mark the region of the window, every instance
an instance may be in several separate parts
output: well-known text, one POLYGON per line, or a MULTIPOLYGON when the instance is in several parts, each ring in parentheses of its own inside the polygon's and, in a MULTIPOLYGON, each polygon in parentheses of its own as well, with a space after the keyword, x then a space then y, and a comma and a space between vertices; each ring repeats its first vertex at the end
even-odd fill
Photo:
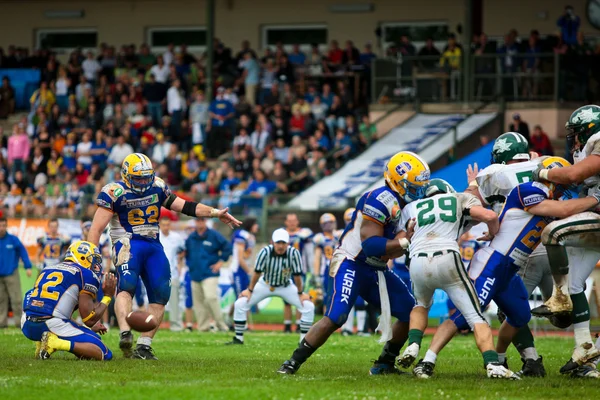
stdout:
POLYGON ((402 35, 407 35, 417 50, 424 45, 428 37, 432 37, 436 47, 441 51, 446 46, 449 33, 448 25, 446 21, 431 21, 429 22, 403 22, 383 23, 381 26, 382 30, 383 46, 385 50, 393 44, 399 42, 402 35))
POLYGON ((38 48, 51 49, 60 52, 69 52, 79 47, 85 50, 89 49, 94 50, 98 45, 98 34, 96 29, 39 29, 36 33, 36 47, 38 48))
POLYGON ((207 41, 207 33, 205 27, 151 27, 147 29, 147 42, 153 51, 163 51, 167 48, 168 44, 173 43, 176 47, 185 43, 190 51, 202 51, 205 49, 207 41))
POLYGON ((270 47, 273 48, 278 42, 282 42, 286 51, 291 51, 294 44, 299 44, 303 51, 310 50, 312 43, 317 43, 322 49, 326 48, 328 40, 328 30, 326 25, 266 25, 262 27, 262 48, 270 47))

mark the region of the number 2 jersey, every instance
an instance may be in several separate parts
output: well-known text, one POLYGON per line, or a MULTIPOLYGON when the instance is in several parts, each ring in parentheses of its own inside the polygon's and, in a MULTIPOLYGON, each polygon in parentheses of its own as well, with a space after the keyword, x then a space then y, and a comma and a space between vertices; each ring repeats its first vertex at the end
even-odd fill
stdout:
POLYGON ((42 272, 38 278, 33 289, 27 292, 25 296, 23 308, 27 315, 34 316, 50 316, 68 320, 71 319, 73 312, 78 306, 80 293, 84 292, 88 294, 95 300, 100 288, 100 283, 99 279, 91 270, 70 262, 64 262, 59 264, 46 267, 42 272))
POLYGON ((361 196, 357 203, 356 210, 353 214, 352 219, 345 229, 340 239, 340 243, 334 254, 342 255, 349 259, 366 264, 378 269, 383 269, 387 268, 387 263, 379 257, 367 257, 362 250, 362 242, 360 234, 361 226, 364 220, 369 220, 383 227, 383 237, 389 240, 393 239, 398 231, 403 202, 398 195, 386 186, 382 186, 361 196))
POLYGON ((159 242, 159 230, 158 223, 160 215, 160 209, 165 200, 171 193, 169 188, 162 179, 156 178, 152 187, 141 195, 134 193, 122 182, 111 183, 104 186, 98 196, 96 202, 99 207, 112 211, 114 215, 109 224, 109 234, 113 244, 125 236, 134 239, 143 239, 159 242))
POLYGON ((474 195, 463 193, 437 194, 429 198, 414 201, 408 204, 402 212, 401 229, 405 229, 411 219, 415 220, 415 230, 411 240, 409 251, 411 257, 420 252, 432 252, 445 250, 460 251, 457 241, 465 224, 464 223, 469 214, 468 210, 475 206, 481 206, 481 202, 474 195))
POLYGON ((538 182, 521 183, 509 193, 502 211, 499 217, 500 223, 500 229, 490 244, 490 248, 506 257, 506 261, 520 267, 525 267, 529 256, 539 244, 542 232, 552 218, 536 216, 526 211, 530 208, 549 198, 549 189, 544 185, 538 182))
POLYGON ((70 237, 62 235, 58 235, 54 238, 47 234, 46 234, 39 238, 38 238, 37 242, 40 247, 42 251, 43 263, 43 268, 50 266, 55 265, 59 263, 62 255, 69 245, 71 241, 70 237))
POLYGON ((313 238, 313 242, 316 248, 321 249, 321 263, 320 265, 321 269, 320 274, 323 275, 328 268, 332 258, 334 251, 338 244, 340 235, 339 231, 335 231, 327 235, 325 232, 315 234, 313 238))

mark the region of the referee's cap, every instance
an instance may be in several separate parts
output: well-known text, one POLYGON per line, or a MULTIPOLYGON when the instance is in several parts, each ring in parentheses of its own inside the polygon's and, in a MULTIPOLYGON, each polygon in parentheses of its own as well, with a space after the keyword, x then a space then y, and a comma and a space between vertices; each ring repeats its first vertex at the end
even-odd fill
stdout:
POLYGON ((273 243, 282 242, 289 243, 290 239, 289 234, 285 229, 281 228, 279 228, 273 232, 272 239, 273 243))

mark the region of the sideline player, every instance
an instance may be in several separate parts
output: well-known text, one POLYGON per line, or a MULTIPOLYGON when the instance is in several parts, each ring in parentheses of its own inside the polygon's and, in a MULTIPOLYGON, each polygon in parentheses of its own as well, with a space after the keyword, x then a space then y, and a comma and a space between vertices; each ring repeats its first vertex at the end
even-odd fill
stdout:
MULTIPOLYGON (((236 298, 247 288, 250 282, 250 275, 252 271, 250 263, 252 252, 256 244, 256 233, 258 232, 259 226, 255 218, 248 218, 242 223, 241 228, 233 232, 232 241, 233 252, 231 262, 229 267, 232 275, 232 284, 236 298)), ((230 313, 233 314, 233 306, 230 313)))
POLYGON ((329 268, 333 253, 337 246, 339 241, 340 233, 337 229, 336 217, 330 213, 326 213, 320 216, 319 222, 322 232, 315 234, 313 238, 313 242, 315 247, 313 270, 314 283, 317 289, 321 289, 324 293, 323 300, 323 310, 325 310, 330 300, 328 288, 329 286, 329 268))
POLYGON ((126 357, 156 360, 151 344, 158 327, 153 331, 142 333, 132 354, 133 336, 125 318, 132 311, 132 301, 140 276, 145 286, 149 300, 149 311, 160 324, 164 315, 165 306, 170 296, 170 265, 160 241, 158 223, 161 207, 193 217, 205 217, 218 218, 231 227, 237 227, 242 223, 230 215, 227 209, 218 210, 196 202, 186 201, 172 193, 163 180, 155 177, 155 172, 149 157, 140 153, 132 153, 124 159, 121 170, 122 181, 107 184, 98 195, 97 202, 98 208, 95 214, 89 234, 89 241, 97 244, 104 229, 110 222, 110 236, 114 247, 113 256, 119 279, 118 292, 115 307, 120 330, 120 347, 126 357))
POLYGON ((284 374, 294 374, 300 367, 347 319, 350 311, 359 295, 371 304, 380 306, 382 335, 381 342, 386 342, 382 352, 369 372, 374 375, 379 374, 397 373, 394 362, 407 338, 409 315, 415 303, 409 289, 400 278, 387 267, 387 259, 399 256, 408 248, 409 241, 403 233, 396 237, 398 225, 403 207, 412 201, 422 198, 430 176, 429 166, 416 154, 409 152, 400 152, 391 157, 384 170, 385 185, 362 195, 358 201, 352 222, 347 226, 340 240, 340 244, 334 253, 330 269, 334 289, 331 304, 323 318, 313 326, 289 359, 283 363, 278 372, 284 374), (391 327, 392 315, 399 320, 391 327))
POLYGON ((46 267, 41 273, 36 282, 34 288, 27 292, 24 301, 24 312, 21 323, 23 334, 29 339, 36 342, 36 358, 47 359, 56 351, 67 351, 81 358, 99 360, 111 360, 112 353, 101 340, 98 333, 103 334, 107 331, 100 321, 115 293, 116 279, 113 274, 107 274, 102 285, 103 298, 96 303, 96 297, 100 289, 100 280, 102 276, 102 258, 98 248, 92 243, 84 241, 77 241, 69 246, 63 262, 46 267), (85 326, 81 326, 72 320, 72 314, 77 308, 85 326))
MULTIPOLYGON (((398 361, 403 367, 409 368, 418 356, 424 332, 427 326, 429 309, 432 305, 433 294, 436 289, 443 289, 462 314, 468 324, 473 330, 477 346, 482 354, 488 378, 519 379, 517 375, 501 364, 494 346, 492 331, 482 314, 475 290, 460 257, 457 240, 463 228, 463 223, 467 218, 479 222, 486 222, 488 229, 488 235, 492 238, 499 230, 499 221, 495 212, 484 208, 475 196, 464 193, 457 193, 446 181, 439 179, 431 179, 425 198, 411 203, 403 209, 401 226, 403 230, 410 222, 414 223, 414 231, 409 249, 411 283, 417 303, 410 316, 409 344, 398 361)), ((429 378, 429 374, 422 374, 420 370, 415 370, 415 376, 429 378)))
MULTIPOLYGON (((500 216, 500 230, 488 247, 483 248, 476 253, 470 265, 469 276, 475 283, 480 305, 485 308, 492 300, 503 310, 507 317, 502 324, 498 335, 496 349, 500 357, 500 362, 505 362, 505 352, 518 330, 529 322, 531 316, 526 288, 517 273, 518 269, 526 265, 528 257, 539 244, 542 230, 552 218, 562 218, 579 213, 597 205, 600 198, 600 188, 594 193, 597 197, 559 201, 552 201, 561 197, 566 188, 560 185, 544 184, 537 182, 522 183, 512 190, 506 199, 506 203, 500 216)), ((415 374, 432 375, 437 355, 452 338, 458 329, 467 328, 465 317, 458 311, 441 325, 436 332, 425 358, 416 365, 415 374)), ((542 163, 545 168, 559 168, 570 165, 567 161, 559 157, 548 157, 542 163)))
MULTIPOLYGON (((585 295, 585 283, 600 258, 600 216, 596 207, 592 212, 586 212, 554 222, 546 227, 542 234, 542 240, 548 251, 548 257, 555 284, 552 296, 545 304, 533 310, 534 315, 554 317, 561 314, 571 316, 574 327, 575 347, 571 359, 560 369, 561 373, 576 372, 579 366, 600 359, 600 351, 593 343, 590 331, 590 315, 589 304, 585 295)), ((589 195, 600 182, 600 107, 593 105, 587 105, 574 110, 566 124, 568 142, 574 143, 572 148, 574 165, 560 170, 549 170, 542 165, 535 173, 534 179, 568 185, 583 183, 583 194, 589 195)))
MULTIPOLYGON (((290 236, 290 245, 295 248, 300 252, 303 262, 303 280, 306 276, 307 271, 310 271, 310 266, 313 260, 310 259, 309 255, 313 253, 313 245, 311 240, 313 235, 312 229, 300 227, 300 223, 297 214, 293 213, 286 214, 285 224, 285 228, 290 236)), ((291 333, 292 315, 292 306, 284 302, 284 332, 291 333)), ((296 315, 296 322, 297 330, 299 330, 299 313, 297 310, 296 315)))
POLYGON ((289 245, 290 239, 288 232, 281 228, 274 231, 272 237, 272 243, 261 250, 257 257, 255 269, 250 283, 246 289, 241 292, 234 305, 234 318, 235 336, 230 344, 244 344, 243 334, 246 329, 247 313, 250 309, 264 299, 273 296, 280 297, 298 309, 301 314, 300 327, 300 341, 302 341, 313 323, 315 314, 315 308, 308 294, 303 293, 302 270, 302 261, 299 251, 289 245))
POLYGON ((41 237, 37 241, 39 248, 37 256, 39 268, 41 272, 45 267, 59 264, 62 256, 70 244, 71 242, 71 238, 65 235, 61 235, 59 232, 59 224, 58 219, 54 218, 48 221, 48 232, 41 237))

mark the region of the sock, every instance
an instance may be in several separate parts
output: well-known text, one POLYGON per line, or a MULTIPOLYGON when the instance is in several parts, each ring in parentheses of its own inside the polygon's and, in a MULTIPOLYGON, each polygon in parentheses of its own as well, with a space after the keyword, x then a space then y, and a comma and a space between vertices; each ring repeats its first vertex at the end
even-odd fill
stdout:
POLYGON ((63 351, 67 351, 71 352, 72 351, 74 346, 74 342, 73 342, 63 339, 56 337, 51 340, 51 347, 52 347, 57 350, 63 351))
POLYGON ((428 350, 425 355, 424 359, 422 360, 425 362, 429 362, 434 364, 436 363, 437 355, 436 353, 431 350, 428 350))
POLYGON ((589 320, 584 322, 580 322, 573 324, 574 328, 574 334, 576 346, 578 346, 584 343, 592 342, 591 333, 590 334, 589 320))
POLYGON ((193 326, 194 325, 190 322, 189 322, 187 323, 186 324, 186 328, 192 328, 193 326))
MULTIPOLYGON (((506 353, 497 353, 498 358, 498 362, 503 363, 506 361, 506 353)), ((485 359, 484 360, 485 362, 485 359)))
POLYGON ((245 329, 246 329, 246 321, 238 321, 234 320, 234 323, 235 337, 242 342, 244 341, 244 337, 243 337, 245 329))
POLYGON ((366 310, 357 310, 356 314, 357 322, 357 328, 358 332, 363 332, 365 327, 366 320, 367 314, 366 310))
POLYGON ((523 356, 523 352, 525 349, 534 347, 534 339, 530 329, 527 325, 526 325, 521 328, 513 338, 512 342, 517 349, 521 354, 523 358, 528 358, 523 356))
POLYGON ((317 349, 313 347, 304 339, 302 339, 298 347, 294 352, 291 358, 296 362, 300 364, 304 363, 317 349))
POLYGON ((581 322, 588 322, 590 319, 590 313, 589 304, 584 291, 570 296, 573 304, 573 309, 572 313, 573 321, 574 325, 581 322))
POLYGON ((382 351, 379 357, 378 361, 384 363, 395 363, 395 359, 397 358, 404 343, 399 343, 399 344, 388 341, 384 346, 382 351))
POLYGON ((486 368, 489 363, 495 363, 499 362, 499 356, 497 352, 493 350, 483 352, 482 357, 483 355, 484 364, 484 368, 485 366, 486 368))
POLYGON ((140 345, 145 345, 151 347, 152 341, 152 339, 153 338, 140 336, 137 341, 137 344, 140 345))
POLYGON ((291 331, 291 320, 284 320, 284 330, 287 331, 291 331))
POLYGON ((344 331, 353 332, 354 324, 354 307, 353 307, 350 312, 346 321, 343 325, 342 327, 342 331, 344 331))
POLYGON ((410 345, 414 343, 415 343, 421 346, 421 344, 423 336, 423 332, 417 329, 410 329, 408 333, 409 346, 410 345))
POLYGON ((521 355, 524 360, 530 359, 535 360, 539 359, 539 356, 535 347, 528 347, 521 352, 521 355))

